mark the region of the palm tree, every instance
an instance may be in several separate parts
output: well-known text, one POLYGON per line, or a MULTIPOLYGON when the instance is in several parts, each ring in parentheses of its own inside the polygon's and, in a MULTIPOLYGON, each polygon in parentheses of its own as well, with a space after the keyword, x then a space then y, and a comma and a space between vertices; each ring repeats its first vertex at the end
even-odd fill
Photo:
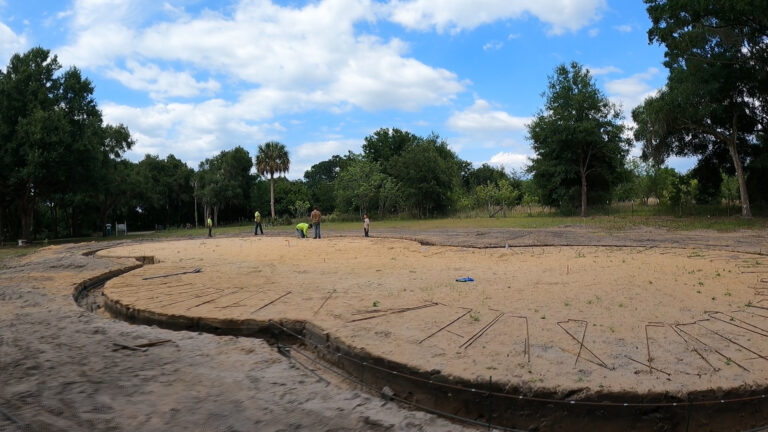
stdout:
POLYGON ((257 171, 260 175, 269 174, 270 178, 271 212, 272 221, 275 219, 274 180, 275 173, 279 174, 288 172, 290 164, 290 160, 288 152, 284 145, 276 141, 270 141, 258 146, 258 153, 255 158, 255 163, 257 171))

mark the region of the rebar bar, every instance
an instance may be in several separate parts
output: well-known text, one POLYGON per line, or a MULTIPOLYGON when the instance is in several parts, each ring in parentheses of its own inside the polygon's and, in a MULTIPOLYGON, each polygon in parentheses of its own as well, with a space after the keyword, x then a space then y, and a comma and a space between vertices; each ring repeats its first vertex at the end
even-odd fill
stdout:
POLYGON ((254 311, 254 313, 259 311, 265 308, 283 298, 292 293, 292 291, 288 291, 288 292, 265 304, 254 311))
POLYGON ((707 344, 700 339, 688 332, 680 328, 680 326, 687 325, 694 325, 697 323, 695 322, 691 323, 676 324, 672 326, 680 331, 684 333, 701 344, 707 347, 722 357, 726 359, 726 362, 732 362, 742 369, 747 372, 751 371, 730 357, 722 353, 711 345, 707 344))
POLYGON ((433 302, 422 305, 413 307, 399 309, 389 312, 374 316, 355 319, 346 322, 349 323, 363 321, 377 318, 394 314, 407 312, 435 306, 436 306, 440 303, 433 302))
MULTIPOLYGON (((572 338, 576 341, 580 343, 580 352, 582 348, 585 349, 597 359, 600 363, 599 363, 586 359, 584 359, 592 363, 605 368, 609 370, 613 370, 608 365, 593 352, 583 343, 583 338, 581 341, 567 330, 562 324, 569 322, 580 322, 585 324, 585 326, 588 326, 588 322, 584 320, 579 320, 567 319, 569 320, 557 322, 557 325, 562 329, 572 338)), ((585 328, 584 337, 587 330, 585 328)), ((577 355, 577 362, 579 357, 577 355)))
POLYGON ((667 376, 671 376, 671 373, 665 371, 652 366, 653 365, 643 363, 627 355, 625 355, 626 358, 630 360, 643 366, 647 367, 651 370, 655 370, 662 373, 666 374, 667 376))
POLYGON ((647 359, 648 363, 649 371, 652 375, 653 368, 651 364, 652 364, 652 358, 650 350, 650 345, 648 331, 648 327, 666 327, 665 323, 655 322, 650 322, 645 325, 645 332, 647 351, 647 359))
POLYGON ((199 273, 203 270, 200 268, 195 268, 195 269, 188 271, 181 272, 169 274, 160 275, 145 277, 141 279, 143 280, 149 280, 153 279, 162 278, 179 275, 197 273, 199 273))
POLYGON ((473 310, 471 308, 459 316, 458 317, 442 327, 423 339, 418 342, 418 344, 420 344, 447 328, 468 314, 473 310))
POLYGON ((759 335, 764 337, 768 337, 768 330, 762 328, 743 320, 741 320, 732 316, 719 311, 705 311, 705 314, 711 318, 725 323, 733 326, 759 335), (738 321, 761 331, 756 331, 733 323, 732 321, 738 321), (728 321, 722 319, 715 316, 713 316, 717 314, 721 314, 726 316, 732 320, 728 321))
POLYGON ((471 345, 490 329, 506 312, 500 312, 492 321, 472 336, 459 347, 460 348, 468 349, 471 345))
POLYGON ((336 291, 336 289, 333 289, 328 295, 322 303, 316 310, 313 315, 317 315, 317 314, 325 305, 331 297, 336 291))
MULTIPOLYGON (((702 355, 695 346, 691 346, 691 349, 708 365, 712 368, 714 372, 716 372, 720 370, 713 365, 702 355)), ((677 335, 687 344, 689 344, 689 342, 674 326, 670 324, 670 326, 677 335)))

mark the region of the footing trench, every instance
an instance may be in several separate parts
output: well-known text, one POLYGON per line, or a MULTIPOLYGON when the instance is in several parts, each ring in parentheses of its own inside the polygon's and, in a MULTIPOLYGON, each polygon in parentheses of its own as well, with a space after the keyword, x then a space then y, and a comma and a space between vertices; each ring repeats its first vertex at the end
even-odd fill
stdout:
MULTIPOLYGON (((318 379, 329 383, 340 380, 383 398, 488 430, 531 431, 612 431, 620 429, 666 431, 749 431, 768 430, 768 405, 768 391, 764 388, 747 387, 725 388, 688 392, 683 396, 667 392, 599 391, 571 385, 566 389, 534 387, 523 382, 494 381, 493 368, 487 368, 487 374, 470 379, 436 369, 426 370, 372 353, 343 339, 308 319, 219 318, 171 313, 134 307, 110 296, 103 296, 103 309, 111 316, 128 322, 177 330, 200 331, 218 335, 243 336, 265 339, 283 355, 300 365, 318 379)), ((654 332, 675 332, 692 351, 715 355, 716 348, 703 348, 692 334, 686 333, 686 323, 649 323, 644 326, 645 336, 642 347, 649 352, 644 359, 627 358, 650 374, 671 374, 655 363, 654 346, 654 332)), ((604 361, 590 348, 588 333, 590 321, 568 319, 556 322, 563 333, 576 362, 587 362, 599 369, 612 370, 616 361, 604 361)), ((517 323, 521 329, 522 360, 517 362, 522 374, 531 362, 531 340, 527 316, 498 311, 489 322, 458 348, 465 350, 502 319, 517 323)), ((141 263, 84 282, 75 289, 73 296, 77 302, 92 311, 98 308, 86 298, 101 295, 100 291, 105 281, 156 262, 156 258, 145 256, 136 259, 141 263)), ((445 305, 434 300, 417 306, 377 310, 377 315, 351 319, 349 323, 445 305)), ((419 344, 442 332, 450 332, 449 327, 461 319, 468 320, 473 316, 472 307, 457 315, 443 318, 446 324, 419 340, 419 344)), ((709 317, 715 322, 736 322, 732 315, 710 310, 709 317)), ((214 292, 211 297, 199 296, 191 307, 218 300, 222 295, 214 292)), ((761 328, 739 320, 741 327, 761 337, 765 336, 761 328)), ((166 276, 191 275, 202 270, 197 268, 188 271, 149 276, 145 280, 166 276)), ((289 295, 291 290, 271 297, 257 311, 289 295)), ((337 293, 335 289, 322 297, 315 314, 337 293)), ((730 365, 735 360, 726 355, 723 361, 730 365)), ((758 302, 750 307, 762 309, 758 302)))

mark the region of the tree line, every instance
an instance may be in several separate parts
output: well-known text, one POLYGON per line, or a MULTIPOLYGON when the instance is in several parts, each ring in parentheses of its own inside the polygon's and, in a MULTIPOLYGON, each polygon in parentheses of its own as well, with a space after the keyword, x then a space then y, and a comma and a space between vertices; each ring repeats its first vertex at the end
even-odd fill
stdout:
POLYGON ((574 62, 557 66, 548 80, 543 105, 527 128, 534 155, 523 173, 484 164, 477 167, 457 156, 436 132, 424 137, 396 128, 381 128, 363 139, 362 152, 337 155, 313 165, 298 181, 281 176, 290 169, 290 154, 281 142, 264 142, 253 156, 239 146, 202 161, 195 170, 171 154, 163 158, 149 154, 136 163, 123 158, 135 143, 126 126, 106 124, 94 99, 92 83, 75 66, 63 71, 55 55, 40 47, 12 57, 0 77, 0 239, 73 237, 103 232, 106 223, 125 222, 135 230, 196 226, 209 214, 217 224, 249 221, 257 208, 275 224, 306 216, 313 205, 342 219, 367 213, 381 217, 400 216, 428 218, 471 211, 491 216, 504 215, 512 206, 552 208, 566 214, 587 215, 589 209, 620 201, 657 202, 669 213, 683 215, 699 204, 738 205, 742 216, 749 217, 768 202, 768 140, 765 133, 768 91, 768 9, 750 0, 725 4, 684 0, 644 0, 653 24, 648 32, 649 42, 663 45, 669 76, 665 86, 630 113, 637 127, 630 131, 621 110, 600 91, 586 67, 574 62), (671 156, 696 156, 697 166, 683 176, 663 164, 671 156), (628 158, 633 141, 642 145, 641 159, 628 158))

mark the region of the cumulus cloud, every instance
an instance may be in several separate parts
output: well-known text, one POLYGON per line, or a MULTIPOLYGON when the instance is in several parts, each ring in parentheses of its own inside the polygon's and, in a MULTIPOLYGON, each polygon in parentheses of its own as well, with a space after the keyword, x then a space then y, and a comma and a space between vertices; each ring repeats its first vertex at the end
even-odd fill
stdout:
POLYGON ((128 155, 131 159, 140 159, 145 154, 164 154, 171 153, 195 167, 201 160, 212 156, 224 149, 229 149, 241 145, 251 152, 255 151, 256 144, 271 139, 276 139, 286 129, 278 123, 258 120, 241 101, 233 103, 219 99, 212 99, 201 103, 159 103, 145 107, 134 107, 120 104, 106 103, 101 105, 105 121, 112 124, 122 123, 129 127, 136 143, 128 155))
POLYGON ((279 115, 321 110, 339 113, 355 109, 373 111, 389 109, 417 111, 425 107, 450 104, 468 83, 459 79, 453 72, 425 64, 409 56, 409 45, 396 38, 384 39, 360 32, 359 23, 379 20, 382 4, 371 0, 322 0, 301 6, 279 4, 269 0, 241 0, 229 8, 191 13, 179 7, 149 0, 76 0, 71 9, 60 17, 70 28, 70 36, 64 46, 56 49, 62 63, 95 70, 131 89, 145 93, 156 102, 149 106, 139 107, 106 103, 103 107, 107 121, 128 124, 137 141, 134 153, 174 153, 183 160, 196 162, 219 150, 278 138, 283 127, 273 119, 279 115), (224 82, 228 94, 220 94, 224 82), (195 98, 194 103, 184 99, 195 98))
POLYGON ((310 142, 303 143, 296 148, 295 154, 297 158, 302 159, 314 160, 318 161, 328 159, 334 155, 346 155, 348 151, 360 152, 362 140, 358 139, 341 139, 339 140, 333 140, 310 142))
POLYGON ((486 51, 495 51, 500 49, 504 46, 502 42, 495 41, 491 41, 483 45, 483 50, 486 51))
POLYGON ((509 152, 500 152, 493 155, 487 163, 492 166, 502 167, 509 171, 510 170, 514 170, 519 171, 525 168, 529 161, 529 155, 509 152))
POLYGON ((439 32, 456 32, 473 29, 481 25, 501 20, 518 19, 533 16, 550 27, 549 32, 553 34, 561 34, 567 31, 576 31, 599 19, 601 13, 606 7, 606 0, 520 0, 516 1, 502 0, 453 0, 449 1, 417 0, 392 0, 389 4, 391 20, 409 29, 424 30, 434 29, 439 32))
POLYGON ((588 66, 586 67, 589 71, 592 76, 606 75, 609 74, 620 73, 623 71, 617 67, 611 65, 604 67, 596 67, 588 66))
POLYGON ((531 117, 519 117, 513 116, 503 111, 493 110, 491 106, 487 101, 480 99, 476 99, 473 105, 464 111, 454 113, 448 120, 447 124, 450 129, 458 132, 467 133, 485 133, 522 131, 526 129, 526 125, 531 121, 531 117))
POLYGON ((148 92, 152 99, 164 99, 176 97, 188 98, 203 94, 212 94, 220 89, 220 84, 213 79, 209 79, 205 82, 199 82, 188 72, 179 72, 162 69, 155 64, 142 65, 135 61, 129 60, 126 69, 111 68, 107 73, 108 76, 119 81, 125 86, 132 89, 148 92))
MULTIPOLYGON (((145 28, 123 25, 124 18, 135 19, 135 9, 116 0, 81 0, 76 4, 73 21, 76 35, 70 44, 60 50, 62 59, 79 65, 108 67, 114 77, 151 91, 150 85, 136 78, 139 70, 116 72, 114 62, 118 59, 177 62, 195 69, 225 75, 248 86, 270 89, 287 97, 300 93, 315 93, 315 99, 340 110, 355 106, 370 110, 393 109, 415 110, 425 106, 448 103, 465 85, 452 72, 429 66, 407 56, 408 45, 396 39, 385 41, 375 37, 355 34, 356 22, 376 19, 370 0, 326 0, 299 8, 278 5, 266 0, 242 0, 230 16, 208 11, 197 16, 159 22, 145 28), (93 18, 102 9, 110 9, 100 21, 93 18)), ((187 80, 186 93, 189 89, 216 85, 187 80)))
POLYGON ((644 72, 636 74, 629 77, 608 81, 605 84, 605 88, 610 99, 614 102, 622 106, 625 112, 629 112, 635 107, 639 105, 648 97, 656 93, 657 89, 650 85, 649 81, 659 74, 658 68, 649 68, 644 72))
POLYGON ((4 68, 7 65, 8 61, 13 54, 20 53, 24 51, 28 44, 26 36, 22 35, 17 35, 12 29, 2 22, 0 22, 0 67, 4 68))

